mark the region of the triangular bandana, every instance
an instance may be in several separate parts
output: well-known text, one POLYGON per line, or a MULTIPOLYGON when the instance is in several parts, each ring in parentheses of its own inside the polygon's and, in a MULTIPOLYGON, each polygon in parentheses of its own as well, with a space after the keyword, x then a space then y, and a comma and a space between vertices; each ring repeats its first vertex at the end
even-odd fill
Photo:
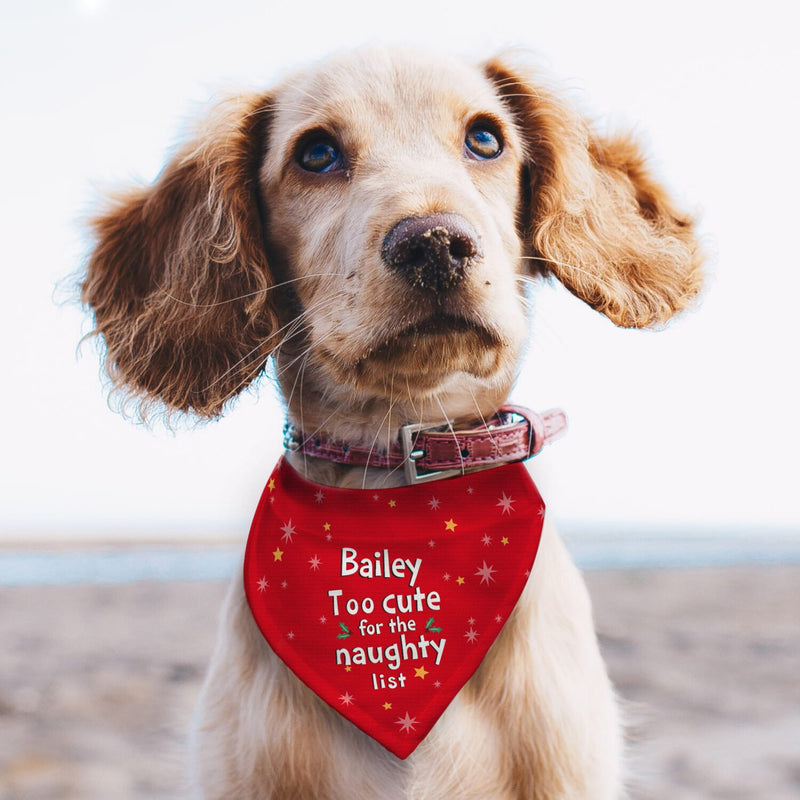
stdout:
POLYGON ((282 459, 268 481, 252 523, 244 564, 245 591, 253 616, 267 641, 287 666, 323 700, 401 759, 411 754, 478 666, 505 623, 527 581, 538 548, 545 506, 524 465, 515 463, 441 481, 383 490, 339 489, 308 482, 282 459))

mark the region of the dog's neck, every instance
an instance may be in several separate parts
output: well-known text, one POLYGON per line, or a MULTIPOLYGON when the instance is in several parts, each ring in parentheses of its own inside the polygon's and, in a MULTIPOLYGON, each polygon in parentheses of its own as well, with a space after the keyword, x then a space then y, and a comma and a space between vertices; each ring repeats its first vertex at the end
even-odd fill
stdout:
MULTIPOLYGON (((288 423, 304 435, 347 444, 369 450, 389 450, 399 442, 401 426, 411 423, 469 423, 482 419, 489 419, 506 400, 508 388, 500 390, 476 385, 467 375, 453 381, 452 391, 443 391, 435 396, 416 398, 399 396, 390 398, 360 397, 351 390, 328 389, 324 394, 306 388, 301 397, 297 392, 286 396, 288 423)), ((347 488, 385 488, 403 485, 407 482, 403 467, 390 469, 336 463, 299 452, 289 452, 288 457, 292 466, 309 479, 318 483, 347 488)))

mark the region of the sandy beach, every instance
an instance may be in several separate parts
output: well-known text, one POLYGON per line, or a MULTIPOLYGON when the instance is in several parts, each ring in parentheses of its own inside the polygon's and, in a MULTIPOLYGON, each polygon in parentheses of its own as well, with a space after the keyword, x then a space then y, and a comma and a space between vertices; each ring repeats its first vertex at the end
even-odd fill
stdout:
MULTIPOLYGON (((193 707, 215 636, 216 617, 226 586, 221 582, 143 583, 99 585, 0 587, 0 800, 174 800, 187 797, 185 742, 193 707)), ((602 644, 613 680, 625 701, 630 721, 634 800, 795 800, 800 794, 800 567, 754 567, 597 571, 587 573, 602 644)))

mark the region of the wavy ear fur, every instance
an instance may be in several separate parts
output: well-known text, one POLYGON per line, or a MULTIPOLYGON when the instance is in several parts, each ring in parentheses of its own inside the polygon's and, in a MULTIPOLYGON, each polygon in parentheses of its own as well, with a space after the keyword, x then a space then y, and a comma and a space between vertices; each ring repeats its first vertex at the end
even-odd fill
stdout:
POLYGON ((484 69, 515 116, 527 148, 528 166, 523 179, 525 200, 522 224, 533 265, 541 261, 540 271, 554 274, 572 293, 622 327, 644 327, 663 323, 690 303, 702 287, 701 256, 691 217, 678 211, 667 193, 650 174, 638 146, 629 137, 603 138, 591 132, 586 123, 527 76, 494 59, 484 69))
POLYGON ((154 184, 119 196, 93 223, 96 242, 82 287, 82 300, 94 311, 95 331, 105 341, 105 366, 116 387, 138 397, 142 413, 154 403, 207 418, 219 415, 225 402, 251 383, 267 359, 278 319, 269 294, 272 281, 265 254, 257 176, 266 145, 268 98, 261 94, 224 102, 197 139, 172 159, 154 184))

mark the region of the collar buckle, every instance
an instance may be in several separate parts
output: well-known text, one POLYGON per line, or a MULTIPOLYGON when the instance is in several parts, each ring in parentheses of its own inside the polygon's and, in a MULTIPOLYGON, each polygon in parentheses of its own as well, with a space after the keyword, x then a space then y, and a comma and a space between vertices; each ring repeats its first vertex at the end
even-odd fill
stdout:
POLYGON ((438 479, 452 477, 463 474, 463 470, 459 468, 451 468, 420 473, 417 468, 417 461, 424 457, 425 451, 414 447, 421 432, 451 428, 452 431, 452 421, 447 419, 444 423, 440 421, 432 423, 414 423, 401 426, 400 431, 400 441, 403 453, 403 464, 407 482, 411 485, 438 479))

